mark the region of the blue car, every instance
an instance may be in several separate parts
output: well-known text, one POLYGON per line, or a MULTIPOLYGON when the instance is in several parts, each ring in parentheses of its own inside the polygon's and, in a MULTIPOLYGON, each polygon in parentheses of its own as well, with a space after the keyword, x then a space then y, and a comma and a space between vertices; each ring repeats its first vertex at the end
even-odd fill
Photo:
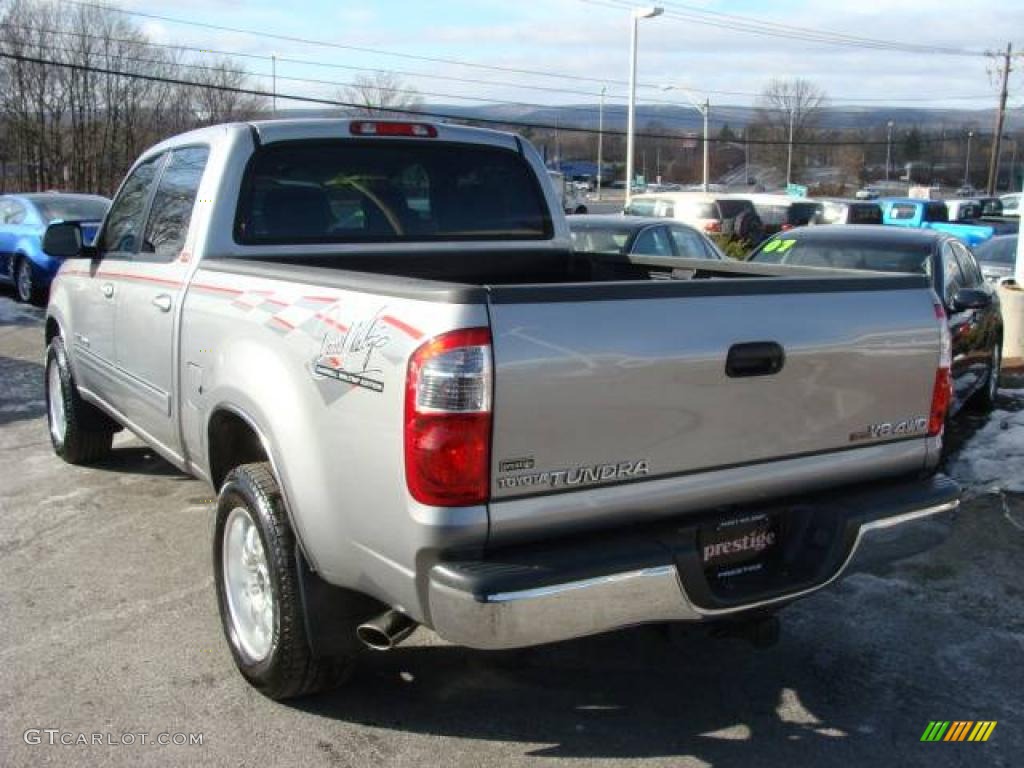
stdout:
POLYGON ((83 221, 83 235, 89 242, 94 237, 111 202, 103 196, 51 193, 0 195, 0 282, 9 282, 14 285, 17 298, 23 302, 44 303, 50 283, 60 267, 62 260, 45 254, 41 246, 43 234, 50 223, 57 221, 83 221))

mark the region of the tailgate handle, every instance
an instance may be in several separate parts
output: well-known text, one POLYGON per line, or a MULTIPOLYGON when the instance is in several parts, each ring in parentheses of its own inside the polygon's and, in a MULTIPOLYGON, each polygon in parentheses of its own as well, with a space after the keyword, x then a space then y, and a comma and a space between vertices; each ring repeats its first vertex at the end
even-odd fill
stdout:
POLYGON ((729 350, 726 363, 726 375, 732 378, 772 375, 778 373, 783 368, 785 360, 785 352, 780 344, 773 342, 752 342, 732 345, 729 350))

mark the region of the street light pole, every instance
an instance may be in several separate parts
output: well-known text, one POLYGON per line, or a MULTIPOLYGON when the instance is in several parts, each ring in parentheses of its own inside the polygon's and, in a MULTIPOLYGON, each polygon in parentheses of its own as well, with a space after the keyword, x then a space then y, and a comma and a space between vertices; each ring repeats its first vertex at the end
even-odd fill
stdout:
POLYGON ((629 90, 627 115, 626 184, 625 201, 627 206, 631 200, 634 168, 634 137, 635 115, 638 27, 639 20, 643 18, 653 18, 663 13, 663 8, 659 7, 635 8, 631 15, 630 62, 629 90))
POLYGON ((597 161, 596 200, 601 201, 603 162, 603 114, 606 91, 606 86, 602 86, 600 96, 598 136, 597 161))
POLYGON ((678 89, 682 91, 692 107, 702 115, 703 119, 703 134, 702 138, 703 150, 703 170, 702 185, 704 193, 709 191, 709 172, 710 168, 709 147, 709 119, 710 105, 709 98, 705 97, 703 103, 696 102, 685 87, 681 86, 667 85, 663 85, 660 90, 667 91, 678 89))
POLYGON ((890 178, 891 150, 892 140, 892 131, 895 123, 891 120, 887 124, 887 146, 886 157, 885 180, 888 182, 890 178))
POLYGON ((971 150, 971 141, 973 137, 973 131, 968 131, 967 140, 967 148, 965 160, 965 165, 964 186, 970 186, 969 177, 971 150))
POLYGON ((272 114, 276 119, 277 113, 276 99, 277 87, 276 60, 276 53, 271 53, 272 65, 272 114))
POLYGON ((792 172, 793 150, 795 115, 795 106, 791 105, 790 110, 789 133, 787 167, 787 188, 792 182, 792 172))

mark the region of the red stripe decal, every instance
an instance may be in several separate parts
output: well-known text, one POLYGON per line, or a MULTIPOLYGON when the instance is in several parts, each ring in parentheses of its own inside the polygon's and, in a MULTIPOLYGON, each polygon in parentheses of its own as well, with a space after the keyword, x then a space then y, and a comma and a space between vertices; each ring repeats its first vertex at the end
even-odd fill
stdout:
POLYGON ((381 318, 381 321, 386 323, 405 333, 415 340, 422 338, 424 334, 420 331, 394 317, 389 315, 386 315, 381 318))
POLYGON ((282 307, 286 307, 289 306, 288 303, 277 299, 268 297, 264 301, 271 304, 282 307))
POLYGON ((235 296, 243 295, 244 291, 206 284, 194 283, 189 286, 198 290, 216 293, 222 293, 235 296))
POLYGON ((347 332, 348 327, 321 313, 316 313, 315 318, 328 325, 342 332, 347 332))
POLYGON ((270 321, 290 330, 293 330, 295 326, 284 320, 276 316, 273 316, 270 321))
POLYGON ((326 303, 333 303, 339 300, 337 297, 318 296, 303 296, 302 299, 308 301, 326 303))

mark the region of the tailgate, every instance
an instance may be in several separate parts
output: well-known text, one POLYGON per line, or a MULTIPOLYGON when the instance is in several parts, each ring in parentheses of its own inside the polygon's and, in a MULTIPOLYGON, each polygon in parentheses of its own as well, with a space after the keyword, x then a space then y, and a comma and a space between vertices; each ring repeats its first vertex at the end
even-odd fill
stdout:
POLYGON ((925 277, 760 278, 492 288, 490 308, 495 366, 492 496, 495 501, 819 454, 895 440, 921 440, 926 432, 939 349, 939 328, 925 277))

